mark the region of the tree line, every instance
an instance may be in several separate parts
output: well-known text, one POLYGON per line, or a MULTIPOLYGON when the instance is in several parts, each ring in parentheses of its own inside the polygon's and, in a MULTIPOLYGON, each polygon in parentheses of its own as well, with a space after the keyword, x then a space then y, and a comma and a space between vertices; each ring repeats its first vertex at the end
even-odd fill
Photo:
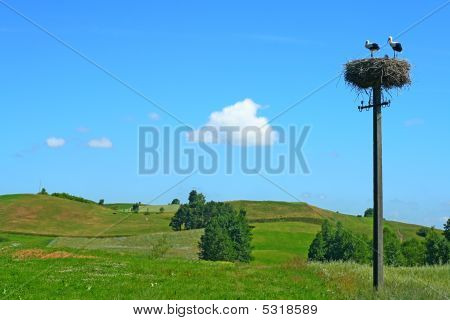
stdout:
MULTIPOLYGON (((386 265, 397 266, 409 266, 436 265, 449 263, 450 255, 450 218, 444 226, 444 231, 443 235, 439 234, 434 228, 429 229, 424 239, 425 240, 411 239, 401 242, 397 234, 388 227, 384 228, 384 259, 386 265)), ((372 259, 372 240, 370 240, 364 235, 357 235, 344 228, 339 221, 336 226, 326 219, 322 225, 321 230, 316 236, 309 249, 308 255, 309 261, 320 261, 324 262, 335 261, 353 261, 358 263, 367 264, 371 263, 372 259)))

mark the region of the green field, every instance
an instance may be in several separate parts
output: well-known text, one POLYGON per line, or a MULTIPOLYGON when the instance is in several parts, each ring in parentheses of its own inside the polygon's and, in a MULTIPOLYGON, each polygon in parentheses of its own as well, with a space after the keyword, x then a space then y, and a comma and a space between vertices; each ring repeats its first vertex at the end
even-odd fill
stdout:
MULTIPOLYGON (((346 263, 306 263, 307 251, 324 218, 339 221, 355 232, 370 235, 372 220, 339 214, 301 203, 239 201, 231 203, 237 208, 245 208, 253 228, 253 261, 249 264, 198 261, 198 243, 203 230, 172 232, 168 226, 173 211, 157 214, 161 206, 151 206, 159 209, 148 216, 145 211, 136 214, 120 212, 120 208, 105 207, 46 196, 26 195, 0 196, 0 299, 378 299, 447 299, 450 295, 450 267, 386 268, 386 289, 376 294, 371 288, 371 266, 346 263)), ((415 236, 419 226, 393 222, 386 222, 404 240, 415 236)))

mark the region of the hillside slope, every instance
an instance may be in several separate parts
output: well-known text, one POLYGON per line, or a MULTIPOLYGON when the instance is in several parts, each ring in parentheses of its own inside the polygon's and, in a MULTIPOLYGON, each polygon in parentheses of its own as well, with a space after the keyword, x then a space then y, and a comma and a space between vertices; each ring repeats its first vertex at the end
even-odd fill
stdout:
POLYGON ((134 214, 117 212, 111 209, 94 204, 90 204, 43 195, 8 195, 0 196, 0 231, 14 233, 63 236, 78 236, 95 237, 132 235, 170 230, 168 226, 171 214, 163 214, 154 219, 138 214, 134 214))
MULTIPOLYGON (((8 195, 0 196, 0 231, 4 232, 44 235, 80 237, 98 237, 125 236, 145 234, 156 232, 170 232, 169 222, 174 212, 168 211, 162 214, 136 214, 97 205, 42 195, 8 195)), ((310 227, 310 231, 315 233, 324 219, 329 219, 336 222, 340 221, 352 231, 367 234, 370 238, 372 227, 372 219, 360 218, 353 216, 335 213, 331 211, 318 208, 305 203, 298 203, 271 201, 231 201, 233 208, 246 210, 250 223, 289 222, 300 222, 310 227)), ((420 226, 396 222, 386 221, 386 225, 392 228, 402 239, 416 237, 416 233, 420 226)))

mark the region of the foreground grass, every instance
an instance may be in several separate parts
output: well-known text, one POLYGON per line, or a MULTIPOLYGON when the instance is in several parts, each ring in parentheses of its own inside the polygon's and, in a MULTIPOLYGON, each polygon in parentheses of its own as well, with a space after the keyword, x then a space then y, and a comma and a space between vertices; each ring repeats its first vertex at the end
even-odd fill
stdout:
POLYGON ((49 248, 56 238, 5 234, 0 234, 0 299, 187 299, 348 299, 448 299, 450 292, 450 266, 406 268, 386 268, 386 288, 377 294, 372 290, 371 267, 349 263, 308 264, 301 256, 295 254, 295 243, 303 241, 300 235, 287 247, 285 241, 294 234, 301 234, 301 229, 308 227, 298 223, 273 223, 255 225, 255 260, 250 264, 218 263, 175 258, 154 259, 144 251, 114 250, 97 249, 85 250, 70 248, 49 248), (278 243, 269 230, 273 230, 279 237, 278 243))
POLYGON ((381 290, 377 292, 372 289, 372 267, 368 265, 362 265, 351 263, 346 263, 334 262, 332 263, 316 263, 310 264, 310 267, 320 274, 327 283, 334 284, 335 290, 339 291, 339 295, 345 299, 367 299, 419 300, 423 299, 442 300, 448 300, 450 297, 450 265, 440 266, 406 267, 385 267, 385 287, 381 290))

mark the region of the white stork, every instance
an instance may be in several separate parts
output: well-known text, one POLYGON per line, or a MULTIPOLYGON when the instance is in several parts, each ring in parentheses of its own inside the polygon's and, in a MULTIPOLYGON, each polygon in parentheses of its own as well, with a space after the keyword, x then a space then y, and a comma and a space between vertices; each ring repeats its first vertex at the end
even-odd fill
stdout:
POLYGON ((371 53, 371 57, 373 57, 374 52, 377 52, 380 48, 378 44, 376 43, 370 43, 370 42, 368 39, 365 43, 365 47, 370 50, 371 53))
POLYGON ((397 42, 394 42, 392 37, 391 35, 388 39, 388 42, 392 49, 393 49, 394 53, 394 59, 396 56, 396 52, 401 53, 403 49, 401 43, 397 42))

